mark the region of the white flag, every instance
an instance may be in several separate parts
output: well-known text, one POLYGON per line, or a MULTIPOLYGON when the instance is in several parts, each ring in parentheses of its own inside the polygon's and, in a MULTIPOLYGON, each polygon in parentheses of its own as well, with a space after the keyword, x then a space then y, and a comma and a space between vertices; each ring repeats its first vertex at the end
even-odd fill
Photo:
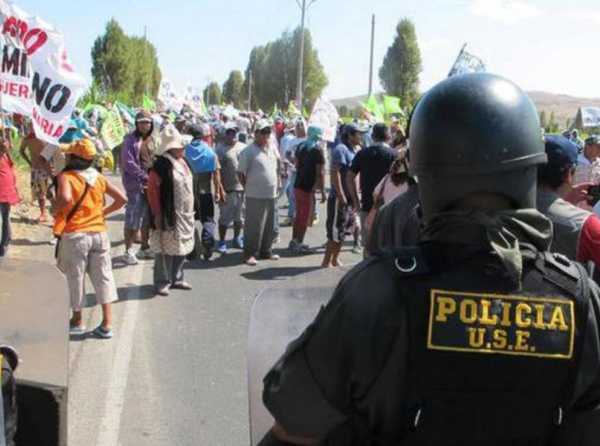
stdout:
POLYGON ((484 72, 486 71, 486 67, 483 61, 478 57, 466 51, 463 47, 456 60, 448 76, 448 77, 452 77, 452 76, 470 73, 484 72))
POLYGON ((62 34, 51 25, 39 18, 30 15, 11 3, 0 0, 0 56, 2 60, 0 67, 0 106, 10 112, 23 114, 32 118, 35 132, 38 138, 55 145, 66 129, 73 110, 86 85, 84 79, 75 72, 67 57, 62 34))
POLYGON ((336 107, 328 100, 321 98, 319 98, 315 104, 308 123, 309 126, 313 126, 320 127, 323 131, 323 139, 326 141, 331 142, 335 141, 335 139, 339 117, 336 107))

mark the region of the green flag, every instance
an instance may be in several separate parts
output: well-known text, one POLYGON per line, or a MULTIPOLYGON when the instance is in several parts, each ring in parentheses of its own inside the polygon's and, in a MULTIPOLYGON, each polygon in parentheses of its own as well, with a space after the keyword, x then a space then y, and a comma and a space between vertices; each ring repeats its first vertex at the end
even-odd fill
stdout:
POLYGON ((400 105, 400 98, 391 96, 384 96, 383 104, 385 115, 388 116, 394 114, 402 114, 403 116, 403 111, 400 105))
POLYGON ((152 100, 146 95, 144 95, 143 98, 143 104, 142 106, 145 111, 152 112, 156 110, 156 103, 152 100))
POLYGON ((308 119, 310 116, 310 114, 309 114, 307 109, 305 108, 307 107, 303 107, 303 109, 302 114, 305 119, 308 119))
POLYGON ((288 114, 291 116, 300 116, 301 114, 301 113, 296 106, 294 101, 290 101, 288 108, 288 114))
POLYGON ((365 103, 362 104, 364 108, 372 114, 375 119, 379 122, 384 122, 384 108, 382 104, 380 104, 376 97, 372 95, 368 99, 365 103))

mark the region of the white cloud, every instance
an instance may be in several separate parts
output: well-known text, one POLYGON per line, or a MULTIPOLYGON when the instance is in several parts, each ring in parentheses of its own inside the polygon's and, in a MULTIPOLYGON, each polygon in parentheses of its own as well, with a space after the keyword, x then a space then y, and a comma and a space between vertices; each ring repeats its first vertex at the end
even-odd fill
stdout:
POLYGON ((565 12, 565 16, 572 19, 591 22, 600 25, 600 10, 580 10, 574 9, 576 10, 569 10, 565 12))
POLYGON ((542 10, 525 0, 472 0, 470 7, 470 12, 475 15, 489 18, 503 22, 507 24, 513 24, 520 21, 532 18, 537 17, 543 14, 542 10))

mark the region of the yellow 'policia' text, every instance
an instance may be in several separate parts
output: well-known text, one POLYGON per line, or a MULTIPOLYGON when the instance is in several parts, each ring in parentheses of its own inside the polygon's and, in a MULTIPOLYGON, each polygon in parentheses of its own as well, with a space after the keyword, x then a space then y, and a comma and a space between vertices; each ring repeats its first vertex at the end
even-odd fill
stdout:
POLYGON ((485 294, 431 290, 431 296, 428 339, 428 349, 534 356, 563 359, 572 358, 575 327, 573 302, 565 299, 485 294))

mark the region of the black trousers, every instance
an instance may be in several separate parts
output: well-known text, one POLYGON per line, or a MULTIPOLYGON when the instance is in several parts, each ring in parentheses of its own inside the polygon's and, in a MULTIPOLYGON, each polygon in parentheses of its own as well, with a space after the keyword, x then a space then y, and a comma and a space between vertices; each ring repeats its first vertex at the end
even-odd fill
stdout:
POLYGON ((0 203, 0 218, 1 222, 0 233, 0 257, 5 256, 11 237, 10 215, 11 205, 7 203, 0 203))

